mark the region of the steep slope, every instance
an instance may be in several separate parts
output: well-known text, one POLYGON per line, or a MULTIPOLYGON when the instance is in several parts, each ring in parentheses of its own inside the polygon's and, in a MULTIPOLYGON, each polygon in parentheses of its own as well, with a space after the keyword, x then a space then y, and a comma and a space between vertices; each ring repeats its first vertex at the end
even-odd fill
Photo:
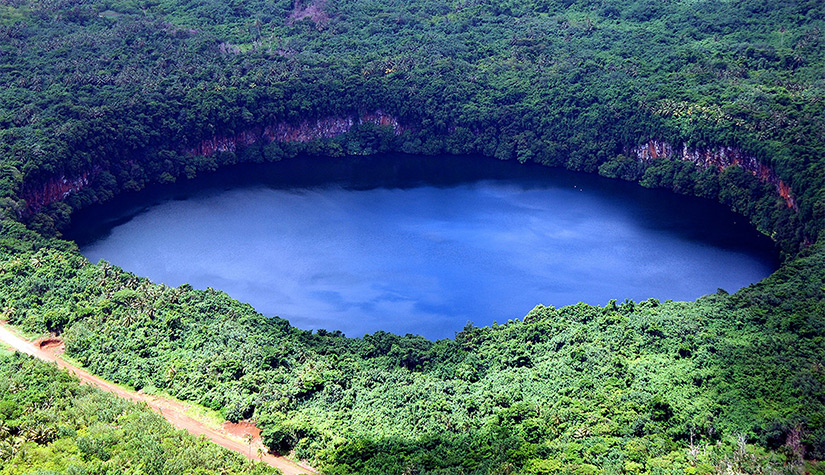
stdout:
POLYGON ((524 473, 675 473, 820 471, 825 451, 823 344, 825 253, 819 238, 825 219, 823 41, 825 14, 823 2, 587 0, 474 2, 353 0, 212 2, 36 2, 13 0, 0 9, 0 127, 0 207, 3 211, 0 303, 5 319, 30 331, 62 333, 69 353, 96 374, 138 388, 153 386, 221 411, 228 420, 256 417, 271 448, 310 458, 329 473, 519 472, 524 473), (473 153, 597 173, 722 201, 782 245, 786 265, 767 280, 733 295, 720 293, 691 302, 616 302, 604 307, 537 308, 522 320, 486 328, 467 327, 452 340, 433 342, 379 332, 361 339, 299 331, 281 319, 267 319, 220 292, 158 286, 106 264, 89 265, 69 243, 52 239, 77 209, 153 183, 169 183, 243 161, 273 162, 300 154, 342 156, 384 152, 473 153))

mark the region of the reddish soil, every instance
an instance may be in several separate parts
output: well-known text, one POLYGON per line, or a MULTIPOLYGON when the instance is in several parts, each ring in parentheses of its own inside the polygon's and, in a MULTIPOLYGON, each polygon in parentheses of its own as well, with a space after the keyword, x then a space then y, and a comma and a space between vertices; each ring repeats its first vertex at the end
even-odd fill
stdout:
POLYGON ((260 436, 261 430, 251 421, 239 421, 237 424, 227 421, 222 423, 222 429, 229 434, 245 440, 249 437, 251 437, 253 441, 260 440, 260 436))
POLYGON ((259 460, 279 469, 286 475, 312 474, 317 472, 308 467, 299 465, 283 457, 270 454, 260 442, 260 430, 251 422, 247 421, 219 429, 215 429, 187 415, 186 412, 190 405, 171 399, 146 394, 123 388, 93 375, 88 372, 65 361, 59 355, 65 346, 59 338, 47 337, 36 340, 32 343, 27 341, 16 333, 13 328, 4 323, 0 323, 0 343, 4 343, 20 352, 31 355, 43 360, 56 363, 59 367, 72 373, 84 383, 133 401, 145 403, 177 428, 186 430, 192 435, 203 436, 219 445, 242 454, 250 459, 259 460), (248 433, 254 437, 250 444, 243 436, 248 433), (236 434, 240 429, 241 435, 236 434))
POLYGON ((65 345, 61 339, 54 337, 45 337, 37 340, 33 343, 43 351, 49 354, 54 356, 58 356, 62 354, 65 350, 65 345))

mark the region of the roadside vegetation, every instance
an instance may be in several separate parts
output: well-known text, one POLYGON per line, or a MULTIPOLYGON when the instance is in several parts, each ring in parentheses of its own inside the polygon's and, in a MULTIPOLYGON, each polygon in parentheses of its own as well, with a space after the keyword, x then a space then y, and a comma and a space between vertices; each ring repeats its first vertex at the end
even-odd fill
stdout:
POLYGON ((480 329, 469 324, 453 338, 433 342, 411 335, 403 337, 381 332, 353 340, 334 332, 298 330, 279 318, 267 318, 218 291, 162 287, 107 264, 92 265, 76 253, 55 250, 53 246, 4 255, 0 281, 7 319, 24 329, 62 333, 67 354, 104 378, 148 391, 160 390, 220 411, 230 421, 253 417, 262 426, 264 443, 276 451, 307 459, 328 473, 400 473, 406 470, 485 473, 511 469, 524 474, 587 470, 640 473, 656 468, 657 473, 714 473, 729 464, 744 473, 753 473, 754 467, 817 471, 825 450, 825 414, 822 327, 825 252, 817 244, 764 281, 729 296, 724 290, 694 302, 622 301, 599 307, 582 304, 558 309, 539 306, 522 319, 480 329))
POLYGON ((151 474, 274 474, 280 472, 261 463, 249 461, 241 455, 175 429, 160 416, 143 406, 132 403, 89 386, 81 385, 78 380, 55 366, 18 353, 10 354, 0 353, 0 475, 29 474, 151 474))

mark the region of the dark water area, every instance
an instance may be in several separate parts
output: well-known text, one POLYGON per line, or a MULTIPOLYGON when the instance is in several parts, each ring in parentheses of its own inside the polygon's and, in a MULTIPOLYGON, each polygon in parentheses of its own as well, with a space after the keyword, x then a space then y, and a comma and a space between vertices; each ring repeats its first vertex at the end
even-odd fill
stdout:
POLYGON ((721 288, 731 292, 767 277, 778 265, 777 252, 770 240, 753 230, 745 220, 713 202, 586 174, 478 157, 390 155, 340 159, 302 157, 273 164, 236 166, 208 176, 117 197, 114 201, 78 212, 66 234, 92 262, 104 259, 126 270, 172 286, 188 283, 197 288, 214 287, 250 304, 265 315, 284 317, 299 328, 337 330, 356 337, 382 330, 400 334, 412 333, 434 338, 453 337, 468 321, 480 326, 522 317, 538 304, 561 306, 582 301, 600 306, 612 299, 692 300, 721 288))

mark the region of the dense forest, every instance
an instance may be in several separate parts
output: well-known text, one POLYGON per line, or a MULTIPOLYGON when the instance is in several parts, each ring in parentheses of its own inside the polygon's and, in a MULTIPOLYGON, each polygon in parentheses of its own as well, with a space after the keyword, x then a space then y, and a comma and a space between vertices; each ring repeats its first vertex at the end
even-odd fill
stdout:
POLYGON ((77 379, 51 365, 21 354, 0 353, 0 462, 0 471, 3 475, 68 473, 73 474, 116 474, 129 473, 268 474, 280 473, 264 464, 247 461, 243 456, 176 430, 160 416, 146 408, 88 386, 81 386, 77 379))
MULTIPOLYGON (((189 2, 184 0, 0 0, 0 294, 0 317, 28 332, 60 334, 68 355, 102 377, 140 389, 149 388, 220 411, 227 420, 255 419, 270 449, 309 461, 325 473, 606 473, 824 473, 825 446, 825 244, 819 240, 825 221, 825 5, 816 0, 771 2, 712 0, 266 0, 189 2), (560 308, 538 306, 526 316, 501 315, 506 324, 480 328, 469 324, 450 339, 434 341, 382 332, 351 339, 335 331, 303 331, 278 318, 268 318, 218 290, 161 286, 104 262, 91 264, 60 236, 75 210, 156 183, 173 183, 241 162, 275 162, 299 155, 342 157, 394 151, 418 154, 476 154, 589 172, 721 201, 779 244, 785 264, 769 278, 729 296, 724 290, 692 302, 614 300, 602 307, 583 304, 560 308)), ((116 441, 131 436, 157 450, 134 473, 174 473, 182 452, 215 451, 174 433, 152 416, 85 388, 50 367, 11 355, 0 360, 0 462, 7 473, 104 473, 107 457, 137 457, 142 448, 116 441), (45 439, 19 442, 37 424, 54 428, 45 439), (37 383, 9 388, 18 373, 37 383), (68 454, 87 465, 69 469, 68 454)), ((228 472, 247 470, 240 460, 225 458, 228 472)))

